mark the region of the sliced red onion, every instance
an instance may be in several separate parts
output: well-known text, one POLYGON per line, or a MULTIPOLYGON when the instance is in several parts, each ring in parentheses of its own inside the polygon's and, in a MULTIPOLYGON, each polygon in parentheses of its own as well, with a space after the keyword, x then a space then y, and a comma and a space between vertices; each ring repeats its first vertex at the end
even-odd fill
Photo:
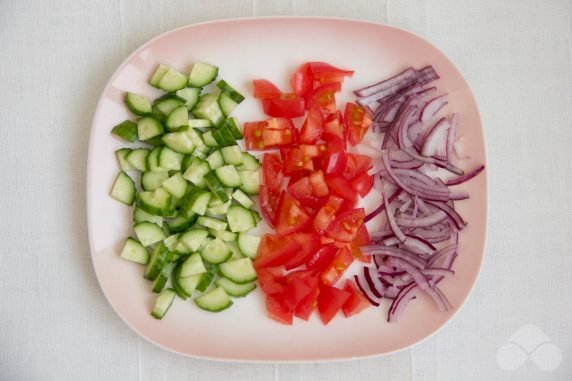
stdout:
POLYGON ((440 311, 444 311, 448 310, 447 305, 438 292, 432 287, 429 287, 425 290, 429 296, 433 299, 437 306, 439 310, 440 311))
POLYGON ((364 278, 367 283, 368 286, 374 296, 380 299, 382 298, 382 295, 379 290, 382 288, 381 282, 377 278, 377 276, 374 272, 373 277, 370 271, 370 267, 364 267, 363 270, 364 278), (373 278, 377 279, 377 284, 375 283, 374 282, 373 278))
POLYGON ((380 299, 375 296, 369 288, 363 277, 356 275, 354 277, 356 284, 360 291, 371 304, 375 306, 379 306, 380 304, 380 299))
POLYGON ((424 217, 419 217, 414 219, 404 218, 400 218, 402 217, 396 219, 397 224, 402 227, 413 228, 424 227, 431 226, 437 223, 442 221, 443 219, 447 218, 447 214, 444 211, 440 210, 436 212, 424 217))
POLYGON ((449 95, 445 94, 432 99, 428 102, 425 105, 421 111, 419 120, 422 122, 425 122, 431 119, 443 108, 448 104, 448 96, 449 95))
POLYGON ((454 308, 453 307, 448 299, 444 293, 436 286, 432 288, 439 296, 445 306, 446 310, 450 310, 454 308))
MULTIPOLYGON (((409 68, 404 71, 388 79, 355 91, 354 92, 355 95, 361 97, 366 97, 391 88, 397 86, 399 87, 401 84, 409 82, 414 82, 417 76, 417 71, 413 68, 409 68)), ((399 88, 405 87, 404 85, 399 88)))
POLYGON ((469 198, 469 196, 468 192, 464 191, 454 191, 456 192, 451 192, 449 195, 449 199, 452 200, 464 200, 469 198))
POLYGON ((455 113, 451 115, 450 120, 450 127, 448 131, 446 145, 446 156, 448 160, 451 160, 456 139, 456 134, 459 118, 459 113, 455 113))
POLYGON ((427 262, 427 267, 430 268, 434 267, 436 263, 440 260, 444 258, 447 258, 453 255, 454 255, 457 250, 457 244, 453 244, 446 246, 435 252, 432 256, 427 262))
MULTIPOLYGON (((395 235, 401 242, 405 241, 406 237, 397 224, 394 216, 394 212, 391 209, 387 198, 383 189, 381 193, 382 194, 383 202, 385 209, 387 220, 391 229, 395 235)), ((387 160, 387 156, 384 154, 384 161, 387 160)))
POLYGON ((361 247, 363 255, 367 256, 370 255, 379 255, 398 258, 402 260, 407 261, 412 264, 420 268, 425 268, 427 261, 415 254, 400 248, 380 246, 378 245, 372 245, 368 246, 361 247))
MULTIPOLYGON (((364 222, 367 222, 374 218, 382 212, 385 208, 385 204, 383 202, 380 206, 370 213, 365 217, 364 222)), ((388 199, 388 203, 390 203, 394 201, 402 191, 401 189, 397 189, 388 199)), ((381 192, 382 188, 380 185, 379 189, 381 192)))
POLYGON ((440 154, 445 154, 446 150, 447 139, 448 131, 451 126, 450 122, 445 118, 441 118, 429 131, 425 136, 421 151, 421 155, 427 157, 434 156, 440 154))
POLYGON ((401 289, 399 293, 393 301, 388 312, 388 322, 395 322, 400 317, 407 306, 409 302, 415 298, 419 289, 415 283, 411 283, 411 284, 401 289))
POLYGON ((429 268, 421 270, 424 275, 429 276, 438 276, 447 278, 448 277, 452 277, 455 273, 455 272, 449 269, 445 268, 429 268))
POLYGON ((421 270, 414 266, 409 262, 400 258, 395 257, 391 257, 385 262, 389 265, 404 269, 413 279, 418 286, 419 286, 421 290, 427 290, 430 286, 427 280, 421 271, 421 270))
POLYGON ((456 210, 450 206, 442 202, 427 201, 427 203, 436 207, 440 209, 445 212, 454 224, 459 231, 463 229, 467 224, 456 210))
POLYGON ((456 178, 449 179, 445 182, 447 186, 452 186, 461 184, 475 177, 479 174, 485 169, 485 165, 480 165, 480 166, 464 175, 456 178))

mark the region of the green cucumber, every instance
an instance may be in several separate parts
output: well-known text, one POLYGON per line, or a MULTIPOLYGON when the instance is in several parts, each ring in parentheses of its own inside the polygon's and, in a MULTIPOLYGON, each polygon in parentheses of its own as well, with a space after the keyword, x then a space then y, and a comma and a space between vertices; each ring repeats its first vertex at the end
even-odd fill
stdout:
POLYGON ((130 111, 139 116, 144 116, 150 114, 152 110, 150 101, 148 97, 127 92, 124 99, 126 105, 130 111))
POLYGON ((252 282, 241 284, 236 283, 226 278, 223 277, 216 280, 216 285, 224 289, 227 294, 233 297, 244 297, 256 288, 257 286, 256 282, 252 282))
POLYGON ((128 237, 124 244, 120 254, 120 257, 126 260, 137 263, 145 265, 147 264, 149 259, 149 255, 147 250, 141 243, 130 237, 128 237))
POLYGON ((202 309, 211 312, 219 312, 230 307, 233 303, 222 287, 218 287, 202 295, 194 300, 197 306, 202 309))
POLYGON ((152 316, 157 319, 161 320, 170 308, 177 293, 171 288, 166 288, 161 291, 157 298, 151 313, 152 316))
POLYGON ((223 263, 219 265, 220 273, 226 278, 236 283, 241 284, 248 283, 254 281, 257 277, 256 272, 253 266, 252 261, 249 257, 223 263))
POLYGON ((125 120, 119 124, 114 127, 111 131, 112 134, 116 136, 129 142, 134 142, 137 137, 137 124, 129 120, 125 120))
POLYGON ((122 171, 118 175, 115 181, 110 194, 112 198, 126 205, 132 205, 135 199, 136 195, 136 189, 135 185, 133 181, 126 173, 122 171))

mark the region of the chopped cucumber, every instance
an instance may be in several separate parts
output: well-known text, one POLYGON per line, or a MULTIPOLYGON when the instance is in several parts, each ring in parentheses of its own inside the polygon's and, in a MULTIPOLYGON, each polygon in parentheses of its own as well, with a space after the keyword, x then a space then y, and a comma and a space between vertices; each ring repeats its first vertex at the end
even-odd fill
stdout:
POLYGON ((224 160, 222 154, 220 150, 215 150, 205 159, 208 163, 211 170, 214 170, 224 165, 224 160))
POLYGON ((261 165, 257 158, 246 152, 242 152, 242 165, 240 165, 237 169, 243 171, 241 170, 255 171, 262 167, 261 166, 261 165))
POLYGON ((212 121, 209 119, 190 119, 188 122, 189 127, 194 128, 208 128, 212 127, 212 121))
POLYGON ((256 257, 258 249, 261 239, 261 237, 250 235, 243 233, 239 233, 237 243, 240 250, 244 255, 252 259, 256 257))
POLYGON ((240 178, 241 182, 240 189, 246 193, 250 195, 254 195, 258 194, 260 183, 260 177, 258 171, 239 171, 238 174, 240 178))
POLYGON ((234 139, 238 140, 243 139, 244 136, 241 132, 240 126, 237 119, 233 117, 227 119, 225 123, 225 127, 229 130, 234 139))
POLYGON ((160 293, 163 290, 167 283, 171 270, 171 266, 170 264, 166 264, 155 280, 153 281, 152 286, 152 292, 156 293, 160 293))
POLYGON ((133 93, 127 92, 125 96, 125 102, 128 109, 136 115, 140 116, 144 116, 150 114, 152 110, 150 100, 145 96, 138 95, 133 93))
POLYGON ((190 251, 195 252, 200 248, 203 242, 208 236, 208 232, 203 229, 191 229, 181 234, 179 241, 187 247, 190 251))
POLYGON ((227 226, 227 222, 211 217, 206 216, 202 216, 197 219, 197 223, 200 225, 217 230, 225 230, 227 226))
POLYGON ((218 73, 218 67, 205 63, 197 62, 193 66, 190 74, 188 80, 188 85, 192 87, 197 88, 202 87, 212 82, 217 77, 218 73))
POLYGON ((197 306, 202 309, 207 311, 214 312, 219 312, 225 309, 230 307, 233 303, 222 287, 218 287, 202 295, 194 300, 197 306))
POLYGON ((124 172, 120 172, 117 177, 115 181, 110 194, 114 199, 123 203, 127 205, 132 205, 135 199, 136 195, 136 190, 135 185, 132 179, 124 172))
POLYGON ((201 216, 205 214, 211 197, 211 193, 206 190, 202 189, 198 187, 194 187, 185 198, 185 210, 190 211, 197 214, 201 216))
POLYGON ((227 294, 233 297, 244 297, 252 291, 257 287, 256 282, 252 282, 241 284, 236 283, 226 278, 223 277, 216 280, 216 285, 224 289, 227 294))
POLYGON ((196 253, 189 256, 182 264, 180 276, 184 278, 190 276, 197 274, 201 274, 207 271, 200 254, 196 253))
POLYGON ((165 118, 176 108, 182 105, 184 105, 184 101, 178 97, 168 94, 164 96, 157 99, 154 104, 154 107, 159 111, 161 118, 165 118))
POLYGON ((176 295, 175 291, 171 288, 163 289, 157 298, 154 306, 151 313, 152 316, 157 319, 162 319, 167 312, 171 306, 176 295))
POLYGON ((160 227, 155 224, 148 222, 137 223, 133 228, 137 237, 142 245, 146 247, 161 241, 166 238, 164 231, 160 227))
POLYGON ((195 105, 198 101, 201 90, 200 88, 192 88, 186 87, 188 88, 181 89, 175 92, 175 95, 180 98, 183 99, 185 103, 184 103, 188 110, 191 110, 195 105))
POLYGON ((173 252, 179 241, 180 234, 178 233, 169 236, 163 240, 163 242, 168 250, 171 252, 173 252))
MULTIPOLYGON (((182 232, 186 230, 192 226, 196 221, 198 216, 191 212, 183 216, 178 216, 168 222, 169 230, 173 233, 177 233, 182 232)), ((184 252, 178 250, 179 248, 177 245, 176 250, 184 254, 184 252)))
POLYGON ((227 202, 229 200, 229 196, 221 182, 218 179, 214 172, 208 172, 203 178, 207 186, 212 193, 223 202, 227 202))
POLYGON ((144 278, 151 280, 155 280, 160 273, 163 267, 166 262, 168 251, 163 243, 161 243, 155 247, 152 253, 144 273, 144 278))
POLYGON ((233 192, 232 196, 234 200, 235 200, 244 207, 246 208, 250 208, 254 205, 254 201, 247 195, 242 191, 240 189, 237 189, 233 192))
POLYGON ((190 137, 186 131, 177 131, 162 135, 162 140, 164 144, 172 150, 179 153, 184 154, 190 154, 194 151, 195 147, 190 137))
POLYGON ((220 125, 224 120, 224 115, 218 103, 218 95, 211 93, 210 94, 206 94, 200 97, 196 105, 192 111, 193 116, 200 119, 207 119, 211 121, 214 126, 220 125))
POLYGON ((220 108, 224 116, 230 116, 231 114, 236 108, 239 104, 232 99, 228 94, 223 92, 219 95, 218 101, 220 108))
POLYGON ((229 129, 226 125, 223 125, 212 132, 213 137, 219 146, 223 147, 226 146, 231 146, 236 144, 236 140, 229 129))
POLYGON ((119 124, 114 127, 111 132, 114 135, 129 142, 134 142, 137 137, 137 124, 129 120, 125 120, 119 124))
POLYGON ((211 265, 207 265, 207 272, 198 275, 200 276, 199 280, 196 286, 196 290, 202 292, 204 292, 210 285, 214 279, 217 274, 218 270, 216 266, 211 265))
POLYGON ((123 171, 129 171, 134 169, 132 165, 126 159, 129 154, 132 150, 128 148, 122 148, 124 149, 120 149, 115 152, 117 157, 120 168, 123 171))
POLYGON ((128 237, 124 244, 123 248, 120 254, 120 257, 129 261, 141 264, 148 264, 149 255, 147 250, 141 243, 130 237, 128 237))
POLYGON ((215 169, 215 173, 219 181, 226 187, 239 187, 241 184, 241 180, 238 173, 236 169, 233 165, 226 165, 215 169))
POLYGON ((223 202, 219 199, 215 197, 213 197, 207 209, 207 213, 211 215, 225 215, 230 207, 231 205, 231 201, 223 202))
POLYGON ((183 177, 190 182, 195 185, 199 187, 203 187, 206 185, 204 179, 205 175, 209 173, 210 170, 209 165, 207 162, 199 158, 194 158, 191 163, 188 169, 184 172, 183 177))
POLYGON ((220 273, 226 278, 236 283, 241 284, 248 283, 254 281, 257 277, 256 272, 253 266, 252 261, 249 257, 223 263, 219 265, 220 273))
POLYGON ((148 83, 152 85, 152 86, 157 87, 161 79, 169 69, 169 67, 165 65, 161 64, 160 64, 158 68, 157 68, 148 83))
POLYGON ((150 116, 145 116, 147 117, 140 118, 137 122, 138 139, 142 141, 146 141, 154 137, 162 135, 164 133, 164 129, 160 121, 154 117, 150 116))
POLYGON ((233 101, 237 103, 237 104, 240 103, 245 100, 244 96, 237 91, 224 80, 219 80, 216 85, 219 89, 224 93, 228 95, 233 101))
POLYGON ((237 234, 231 232, 226 230, 221 230, 209 229, 209 233, 216 238, 220 238, 222 241, 229 242, 236 241, 237 237, 237 234))
POLYGON ((170 193, 174 197, 178 199, 182 198, 187 192, 188 184, 186 180, 185 180, 180 172, 178 172, 166 180, 162 182, 162 187, 170 193))
POLYGON ((131 150, 132 151, 127 154, 125 158, 130 165, 135 169, 142 172, 146 170, 146 159, 150 151, 148 149, 140 148, 131 150))
POLYGON ((167 147, 163 147, 160 152, 158 158, 158 165, 162 168, 168 170, 181 170, 181 165, 184 155, 176 152, 167 147))
POLYGON ((161 151, 162 147, 155 147, 147 156, 146 161, 147 167, 147 171, 154 172, 163 172, 168 171, 165 169, 160 167, 158 161, 159 155, 161 151))
POLYGON ((236 241, 227 241, 225 242, 227 246, 227 247, 231 250, 232 254, 228 261, 232 261, 244 258, 245 257, 241 252, 238 247, 236 243, 236 241))
POLYGON ((203 140, 207 146, 212 147, 218 147, 218 144, 214 138, 211 130, 204 132, 202 136, 203 140))
POLYGON ((170 216, 173 211, 173 205, 172 198, 171 194, 166 191, 162 188, 159 188, 154 191, 149 191, 139 192, 137 195, 137 203, 138 207, 149 213, 153 215, 166 216, 170 216))
POLYGON ((168 70, 164 74, 159 80, 156 87, 163 90, 167 92, 174 92, 181 89, 185 88, 187 84, 187 77, 183 74, 172 68, 168 68, 168 70))
POLYGON ((168 131, 175 131, 181 127, 188 126, 189 116, 189 111, 185 105, 180 105, 171 111, 168 115, 165 122, 168 131))
POLYGON ((136 223, 145 222, 149 222, 154 223, 160 227, 163 223, 163 217, 154 215, 152 215, 137 207, 136 207, 134 211, 134 222, 136 223))
POLYGON ((220 151, 225 163, 236 166, 241 165, 243 161, 242 151, 238 145, 232 145, 234 146, 229 146, 221 148, 220 151))
POLYGON ((227 215, 227 219, 229 228, 233 232, 244 232, 250 230, 256 226, 256 222, 250 210, 247 209, 242 206, 238 205, 234 205, 229 208, 227 215))
POLYGON ((144 172, 141 176, 141 185, 144 191, 153 191, 159 188, 163 183, 165 181, 169 178, 168 172, 144 172))

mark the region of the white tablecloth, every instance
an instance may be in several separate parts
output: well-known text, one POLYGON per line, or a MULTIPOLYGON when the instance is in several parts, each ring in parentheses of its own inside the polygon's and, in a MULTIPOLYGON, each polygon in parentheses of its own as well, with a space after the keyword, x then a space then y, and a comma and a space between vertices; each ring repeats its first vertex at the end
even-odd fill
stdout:
POLYGON ((0 380, 351 380, 572 380, 572 152, 572 2, 568 0, 427 0, 279 1, 246 0, 212 1, 182 0, 56 0, 44 1, 0 0, 0 153, 1 183, 0 190, 1 234, 0 253, 0 380), (435 336, 412 349, 394 355, 359 361, 313 365, 259 365, 222 363, 190 359, 163 351, 138 337, 114 313, 98 287, 91 263, 87 240, 85 202, 86 151, 91 120, 100 93, 113 71, 130 52, 157 34, 185 24, 221 18, 282 14, 291 15, 329 15, 373 20, 407 28, 431 40, 457 63, 476 93, 485 126, 489 160, 490 192, 490 219, 485 267, 471 298, 455 319, 435 336))

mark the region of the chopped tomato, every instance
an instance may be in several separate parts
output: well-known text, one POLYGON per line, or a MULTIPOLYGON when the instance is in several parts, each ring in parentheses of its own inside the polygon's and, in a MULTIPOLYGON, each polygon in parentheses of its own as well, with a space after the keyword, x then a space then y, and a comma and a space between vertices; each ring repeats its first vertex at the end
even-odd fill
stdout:
POLYGON ((319 292, 318 282, 317 278, 313 277, 305 277, 304 281, 313 291, 300 301, 295 310, 295 316, 307 321, 311 315, 312 311, 317 305, 317 299, 319 292))
POLYGON ((321 207, 315 217, 313 222, 313 226, 317 231, 321 232, 325 231, 332 222, 334 220, 335 214, 340 208, 344 201, 343 199, 334 195, 330 195, 327 200, 325 205, 321 207))
POLYGON ((343 312, 346 318, 351 316, 357 314, 367 308, 372 306, 371 304, 365 297, 357 288, 356 284, 351 280, 346 280, 344 287, 344 291, 348 292, 350 295, 342 307, 343 312))
POLYGON ((309 181, 311 185, 313 193, 318 197, 324 197, 329 195, 329 191, 325 180, 323 172, 320 170, 312 173, 309 177, 309 181))
POLYGON ((271 271, 273 269, 269 269, 259 268, 257 272, 258 281, 263 292, 268 295, 280 294, 284 291, 285 285, 281 282, 281 278, 271 271))
POLYGON ((290 311, 294 310, 303 299, 307 296, 313 291, 311 287, 301 278, 295 277, 290 282, 285 288, 282 295, 283 299, 283 305, 285 310, 290 311))
POLYGON ((271 82, 267 80, 261 79, 254 79, 253 82, 254 92, 253 97, 259 99, 266 99, 279 98, 283 93, 271 82))
POLYGON ((293 129, 275 129, 265 128, 262 133, 262 141, 265 149, 278 147, 283 146, 288 146, 295 142, 296 138, 293 129))
POLYGON ((352 189, 351 184, 344 178, 340 176, 327 176, 325 179, 328 186, 331 191, 337 195, 347 200, 354 202, 357 196, 356 192, 352 189))
POLYGON ((350 144, 355 145, 361 142, 365 134, 372 123, 372 119, 367 110, 363 107, 353 103, 347 103, 344 114, 345 128, 347 137, 350 144))
POLYGON ((353 262, 354 258, 347 246, 338 249, 333 259, 326 269, 322 272, 320 278, 322 282, 327 285, 331 285, 335 283, 342 275, 346 270, 353 262))
POLYGON ((278 207, 279 201, 279 197, 277 193, 273 192, 265 185, 260 185, 259 190, 259 199, 260 209, 263 217, 270 226, 274 227, 276 222, 276 218, 278 207))
POLYGON ((276 232, 280 235, 286 235, 304 230, 311 222, 311 219, 301 206, 300 202, 291 196, 288 192, 284 192, 280 202, 276 224, 276 232))
POLYGON ((323 111, 332 113, 336 112, 336 106, 335 93, 341 90, 341 86, 339 82, 322 85, 313 90, 308 94, 306 104, 307 109, 310 109, 316 106, 323 110, 323 111))
POLYGON ((320 317, 323 323, 327 325, 342 307, 351 295, 349 292, 332 286, 322 286, 317 300, 317 305, 320 317))
POLYGON ((317 145, 298 145, 300 146, 291 149, 287 151, 286 156, 284 162, 284 172, 288 175, 294 174, 299 171, 312 171, 314 168, 313 159, 319 156, 321 152, 320 149, 317 145))
POLYGON ((284 178, 284 174, 282 172, 282 162, 280 158, 276 155, 268 153, 265 153, 263 157, 263 163, 262 167, 263 171, 263 183, 267 186, 270 191, 274 192, 278 192, 281 190, 284 178))
POLYGON ((262 138, 262 134, 264 130, 267 125, 267 121, 261 121, 257 122, 248 122, 244 123, 243 129, 245 140, 246 148, 250 150, 261 150, 265 148, 262 138))
POLYGON ((342 82, 344 77, 353 75, 354 71, 344 70, 335 67, 326 63, 322 62, 310 62, 309 65, 310 72, 314 80, 320 83, 342 82))
POLYGON ((336 113, 331 114, 325 119, 324 126, 323 138, 326 140, 330 140, 336 138, 340 139, 343 141, 345 140, 345 136, 343 126, 342 114, 338 111, 334 112, 336 113))
POLYGON ((353 242, 357 245, 359 246, 363 246, 368 245, 371 243, 371 238, 365 224, 362 224, 361 228, 358 231, 356 237, 353 242))
POLYGON ((296 131, 290 119, 280 118, 274 118, 266 121, 252 122, 248 122, 244 124, 244 133, 247 149, 252 150, 261 150, 280 147, 281 146, 288 146, 296 141, 296 131))
POLYGON ((260 243, 257 256, 254 262, 254 267, 258 269, 271 267, 282 266, 294 255, 301 250, 300 245, 287 237, 275 236, 276 235, 265 234, 260 243))
POLYGON ((325 199, 317 197, 313 192, 309 177, 303 177, 288 185, 288 192, 295 198, 301 202, 302 206, 310 210, 312 214, 320 208, 324 203, 325 199))
POLYGON ((302 126, 300 134, 300 142, 307 144, 312 144, 318 141, 322 134, 324 122, 324 119, 322 113, 318 107, 314 107, 309 110, 308 115, 302 126))
POLYGON ((356 237, 359 230, 362 227, 365 216, 364 208, 358 208, 360 209, 355 209, 344 212, 338 215, 325 231, 326 236, 330 237, 338 241, 346 242, 348 243, 353 241, 356 237))
POLYGON ((333 260, 336 254, 338 249, 333 246, 322 246, 306 263, 307 269, 314 270, 320 272, 325 270, 329 266, 333 260))
POLYGON ((348 158, 347 165, 344 171, 344 176, 347 180, 351 180, 364 173, 372 167, 372 159, 365 155, 358 154, 348 153, 348 158))
POLYGON ((322 167, 323 171, 328 175, 339 176, 343 174, 346 167, 347 166, 348 156, 344 150, 336 152, 330 153, 325 155, 322 167))
MULTIPOLYGON (((350 251, 354 258, 363 263, 370 263, 372 257, 363 255, 360 246, 356 244, 356 240, 353 240, 355 241, 351 243, 349 247, 350 251)), ((343 243, 346 245, 348 244, 343 243)))
POLYGON ((293 240, 300 245, 301 249, 284 265, 287 270, 293 269, 303 264, 313 256, 320 248, 321 244, 319 235, 315 233, 296 233, 290 236, 292 240, 293 240))
POLYGON ((283 305, 280 300, 277 296, 270 296, 270 295, 266 297, 266 310, 269 317, 283 324, 291 325, 293 321, 293 311, 288 311, 283 305))
POLYGON ((296 70, 292 76, 290 82, 292 88, 294 92, 298 97, 303 98, 312 90, 313 86, 313 80, 312 75, 309 64, 305 63, 296 70))
POLYGON ((374 180, 373 176, 366 173, 364 173, 355 178, 351 182, 352 189, 356 191, 361 197, 365 197, 371 190, 373 186, 374 180))
POLYGON ((293 118, 303 116, 305 112, 305 102, 303 98, 299 98, 294 94, 284 94, 279 98, 263 99, 262 102, 264 112, 269 116, 287 118, 293 118))

